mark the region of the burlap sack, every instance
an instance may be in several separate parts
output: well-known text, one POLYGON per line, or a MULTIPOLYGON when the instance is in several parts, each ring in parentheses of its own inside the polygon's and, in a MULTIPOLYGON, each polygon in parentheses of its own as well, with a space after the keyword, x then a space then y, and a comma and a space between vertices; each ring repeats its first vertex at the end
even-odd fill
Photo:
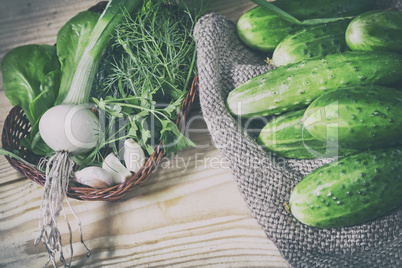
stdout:
POLYGON ((229 92, 240 84, 257 75, 268 70, 268 66, 264 62, 264 56, 246 48, 237 37, 234 23, 219 14, 207 14, 199 20, 195 29, 195 36, 198 53, 198 61, 200 100, 203 114, 215 145, 224 157, 229 160, 233 175, 244 198, 253 215, 266 233, 267 237, 274 242, 285 259, 295 267, 402 267, 402 209, 368 223, 347 228, 325 229, 311 228, 300 223, 287 213, 283 205, 289 198, 291 190, 304 176, 316 168, 330 161, 329 159, 296 161, 281 159, 262 150, 255 142, 253 136, 245 132, 240 123, 229 114, 224 103, 229 92))

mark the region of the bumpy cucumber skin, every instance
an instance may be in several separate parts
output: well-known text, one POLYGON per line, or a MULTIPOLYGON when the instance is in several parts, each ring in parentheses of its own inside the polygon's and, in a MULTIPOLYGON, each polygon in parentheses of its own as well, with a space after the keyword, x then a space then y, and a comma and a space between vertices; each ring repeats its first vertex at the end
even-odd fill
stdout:
POLYGON ((352 50, 363 51, 385 51, 402 52, 402 12, 383 10, 377 10, 375 11, 368 11, 354 18, 351 22, 346 31, 345 39, 347 44, 352 50))
POLYGON ((284 38, 275 49, 272 56, 272 63, 276 66, 280 66, 298 62, 305 59, 318 58, 330 54, 340 53, 349 50, 345 40, 345 32, 350 22, 350 19, 344 19, 330 23, 326 23, 304 28, 291 35, 284 38))
POLYGON ((333 146, 329 143, 320 141, 313 137, 303 126, 302 119, 306 109, 302 109, 304 110, 292 111, 284 114, 268 122, 262 129, 257 139, 257 143, 259 144, 268 151, 274 152, 279 156, 287 158, 302 159, 326 158, 328 157, 343 156, 357 152, 351 149, 340 148, 337 146, 333 146))
POLYGON ((351 155, 317 169, 305 177, 296 185, 291 194, 289 202, 290 211, 296 219, 309 226, 323 228, 331 228, 344 227, 364 223, 388 213, 402 205, 402 177, 402 155, 401 148, 391 148, 387 149, 370 150, 351 155))
POLYGON ((288 35, 295 32, 301 28, 301 26, 293 24, 289 22, 268 10, 258 6, 244 13, 239 19, 236 25, 237 29, 237 34, 242 42, 249 47, 253 49, 265 52, 272 52, 282 39, 288 35))
POLYGON ((402 131, 402 91, 391 88, 377 86, 373 86, 345 88, 330 92, 319 97, 309 105, 304 115, 303 121, 306 128, 314 137, 322 141, 328 141, 333 142, 345 147, 359 149, 364 149, 383 146, 389 146, 399 143, 402 131))
POLYGON ((364 12, 375 8, 375 0, 307 0, 303 1, 297 0, 276 0, 273 4, 297 18, 302 20, 306 19, 323 18, 329 18, 342 17, 355 16, 360 14, 364 12))
POLYGON ((264 116, 277 115, 291 110, 302 109, 319 96, 327 92, 335 90, 340 87, 375 84, 382 85, 391 85, 402 80, 402 55, 389 52, 364 52, 348 51, 340 54, 331 54, 326 56, 321 59, 314 59, 306 60, 296 63, 278 67, 255 77, 231 91, 228 96, 226 101, 226 105, 228 109, 233 115, 245 118, 264 116))

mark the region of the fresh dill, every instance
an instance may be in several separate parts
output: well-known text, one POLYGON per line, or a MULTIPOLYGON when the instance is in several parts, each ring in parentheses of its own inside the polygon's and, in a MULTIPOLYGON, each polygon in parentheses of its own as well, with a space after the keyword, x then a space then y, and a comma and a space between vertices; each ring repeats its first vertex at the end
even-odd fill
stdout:
MULTIPOLYGON (((108 146, 118 153, 119 144, 126 138, 133 138, 140 143, 150 155, 161 140, 168 156, 176 153, 183 148, 195 146, 193 142, 183 135, 174 122, 178 115, 181 106, 196 73, 196 51, 192 33, 195 23, 201 14, 201 10, 192 10, 182 3, 173 4, 160 0, 149 0, 144 4, 143 8, 134 14, 125 14, 124 20, 117 27, 110 46, 101 62, 92 91, 92 98, 98 109, 106 117, 105 130, 98 148, 108 146)), ((96 152, 88 157, 96 158, 96 152)))

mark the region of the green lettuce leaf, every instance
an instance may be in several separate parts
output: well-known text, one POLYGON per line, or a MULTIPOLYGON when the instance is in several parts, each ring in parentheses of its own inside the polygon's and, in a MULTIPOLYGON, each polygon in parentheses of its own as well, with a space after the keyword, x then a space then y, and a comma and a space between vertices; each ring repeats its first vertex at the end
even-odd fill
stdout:
POLYGON ((31 125, 35 125, 45 111, 52 106, 58 93, 58 87, 57 82, 50 81, 55 74, 48 76, 48 73, 59 72, 60 66, 56 53, 56 47, 48 45, 25 45, 13 49, 5 55, 1 64, 1 69, 3 77, 3 84, 6 96, 14 106, 18 105, 23 109, 31 125), (32 104, 34 102, 37 104, 32 104))

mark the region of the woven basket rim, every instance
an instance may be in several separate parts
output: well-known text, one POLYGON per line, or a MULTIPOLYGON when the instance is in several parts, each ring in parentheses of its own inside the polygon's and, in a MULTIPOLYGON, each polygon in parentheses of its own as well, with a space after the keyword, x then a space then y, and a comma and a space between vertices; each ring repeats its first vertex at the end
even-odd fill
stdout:
MULTIPOLYGON (((147 180, 153 172, 157 169, 158 165, 165 154, 162 142, 160 142, 139 171, 128 178, 122 183, 106 188, 98 189, 84 186, 74 186, 70 184, 67 193, 68 197, 80 200, 93 200, 115 201, 121 198, 147 180)), ((24 121, 29 129, 25 132, 25 136, 29 134, 30 130, 30 125, 21 107, 15 105, 10 111, 4 122, 2 137, 3 148, 13 152, 17 151, 21 158, 28 161, 26 155, 30 153, 27 149, 20 147, 15 147, 24 136, 20 135, 16 137, 16 132, 12 130, 14 125, 24 121)), ((40 185, 43 186, 46 180, 45 174, 41 171, 37 169, 34 165, 6 156, 6 158, 10 165, 26 177, 40 185)), ((175 122, 180 129, 185 121, 190 112, 192 106, 196 100, 198 95, 198 83, 197 76, 195 76, 186 97, 183 102, 177 118, 175 122)))
MULTIPOLYGON (((159 163, 165 155, 165 152, 161 141, 156 147, 154 153, 149 157, 140 170, 124 181, 123 183, 106 188, 98 189, 82 186, 83 187, 74 186, 70 184, 67 193, 68 197, 80 200, 96 200, 115 201, 121 198, 140 184, 149 178, 151 174, 156 170, 159 163)), ((23 133, 29 135, 30 126, 22 109, 18 106, 14 106, 10 111, 4 122, 2 137, 2 144, 5 149, 13 152, 17 150, 21 158, 29 162, 25 157, 30 152, 19 145, 19 141, 24 137, 22 136, 16 137, 11 133, 12 127, 15 122, 22 122, 26 124, 29 130, 23 133)), ((45 184, 46 176, 43 172, 37 169, 31 164, 27 164, 22 161, 6 156, 6 158, 11 166, 26 177, 42 186, 45 184)), ((183 102, 176 121, 176 125, 180 128, 185 121, 198 94, 198 80, 196 75, 188 92, 186 97, 183 102)), ((101 13, 109 1, 101 1, 88 9, 90 11, 101 13)))

